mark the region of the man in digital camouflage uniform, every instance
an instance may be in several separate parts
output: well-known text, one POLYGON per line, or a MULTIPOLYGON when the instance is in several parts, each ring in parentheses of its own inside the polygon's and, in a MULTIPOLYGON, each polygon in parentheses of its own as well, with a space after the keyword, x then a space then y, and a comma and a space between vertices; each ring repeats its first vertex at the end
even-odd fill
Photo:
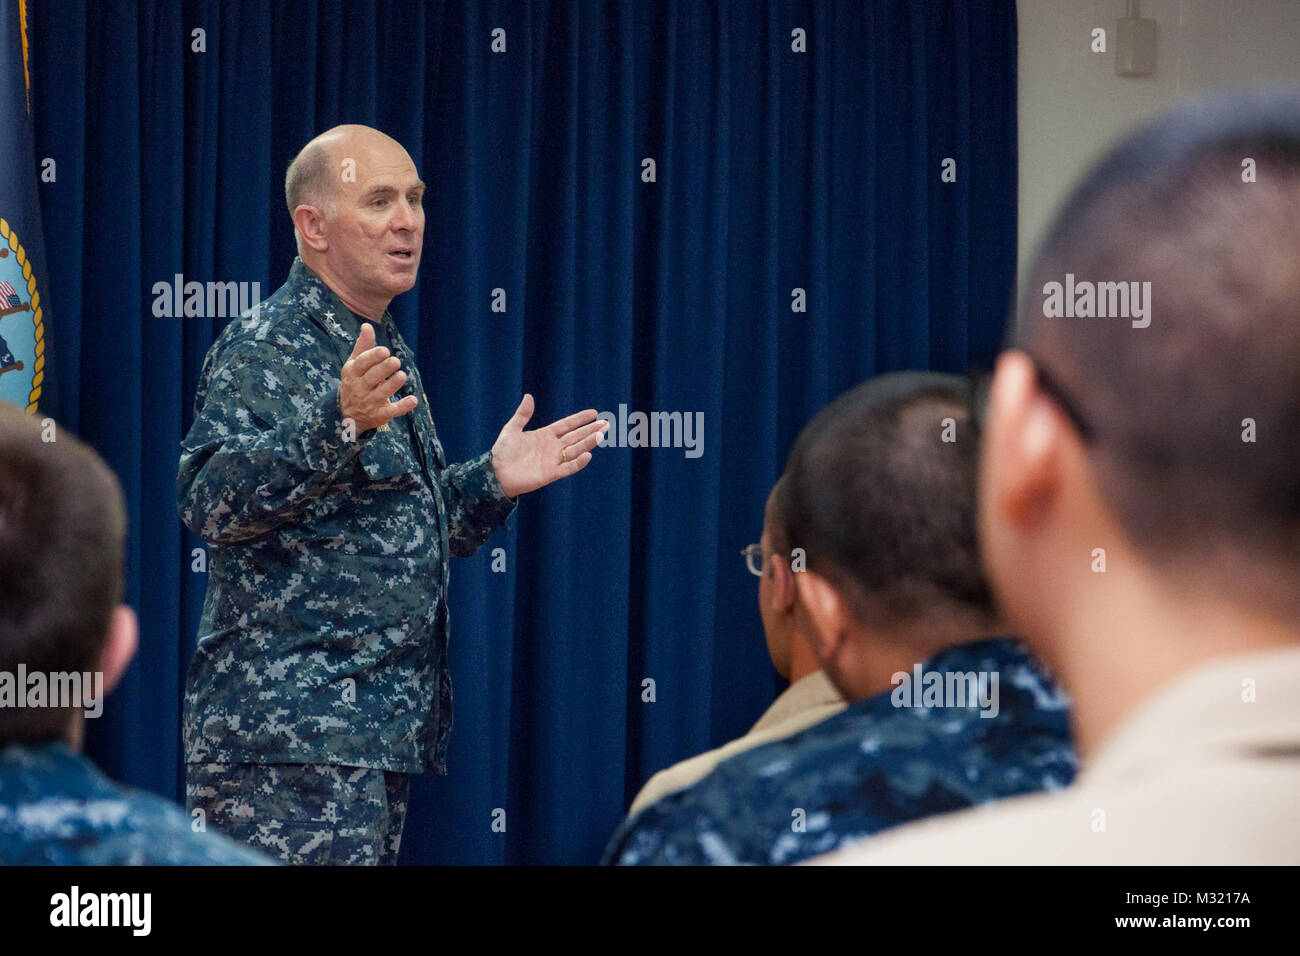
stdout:
POLYGON ((771 601, 794 615, 823 668, 850 707, 805 730, 726 760, 697 784, 663 798, 619 827, 605 853, 604 862, 622 864, 790 864, 905 822, 1014 795, 1069 785, 1076 770, 1065 697, 1018 642, 1003 637, 976 551, 974 509, 977 438, 968 383, 949 375, 899 372, 855 387, 825 409, 800 433, 780 485, 763 572, 772 575, 771 601), (789 561, 794 548, 804 551, 803 571, 789 561))
POLYGON ((206 358, 196 396, 194 424, 183 443, 178 476, 179 510, 186 526, 210 545, 208 586, 196 654, 189 670, 183 728, 189 805, 203 810, 210 825, 291 863, 393 864, 399 849, 411 772, 444 772, 453 705, 447 662, 448 558, 472 554, 515 508, 517 496, 584 468, 605 426, 592 408, 531 432, 522 431, 534 408, 526 396, 490 451, 466 463, 448 466, 412 356, 386 310, 392 298, 414 286, 422 250, 424 186, 409 155, 396 141, 368 127, 342 125, 312 140, 289 166, 285 194, 300 252, 287 281, 273 296, 222 332, 206 358))
POLYGON ((0 401, 0 639, 0 865, 29 864, 91 865, 264 864, 273 862, 212 832, 192 832, 190 818, 178 807, 156 796, 117 785, 80 753, 85 719, 102 713, 102 695, 113 688, 131 660, 137 645, 137 621, 131 609, 122 604, 125 515, 121 489, 111 471, 95 453, 65 431, 55 431, 55 441, 46 441, 46 425, 13 405, 0 401))

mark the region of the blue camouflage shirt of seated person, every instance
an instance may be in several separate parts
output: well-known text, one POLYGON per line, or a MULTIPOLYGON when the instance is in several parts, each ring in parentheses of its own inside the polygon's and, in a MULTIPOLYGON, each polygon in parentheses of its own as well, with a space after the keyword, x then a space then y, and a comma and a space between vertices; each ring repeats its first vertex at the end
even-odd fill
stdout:
POLYGON ((275 862, 212 831, 194 831, 192 821, 182 809, 154 795, 116 784, 96 768, 90 760, 59 740, 33 744, 0 746, 0 865, 271 865, 275 862))
MULTIPOLYGON (((601 862, 620 865, 673 864, 791 864, 832 851, 845 844, 911 821, 1020 794, 1066 787, 1078 769, 1068 727, 1068 699, 1018 641, 994 638, 950 647, 921 663, 921 687, 915 687, 915 671, 889 691, 859 701, 842 712, 791 737, 764 745, 728 759, 695 785, 669 795, 619 826, 601 862), (986 700, 996 700, 996 710, 977 699, 962 706, 923 694, 933 672, 949 686, 948 674, 984 674, 986 700)), ((970 686, 954 678, 952 688, 970 686)))

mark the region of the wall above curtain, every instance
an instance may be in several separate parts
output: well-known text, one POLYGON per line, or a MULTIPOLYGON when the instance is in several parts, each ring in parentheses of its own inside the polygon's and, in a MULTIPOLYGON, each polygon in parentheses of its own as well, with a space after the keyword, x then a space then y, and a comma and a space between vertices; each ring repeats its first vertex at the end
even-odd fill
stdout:
POLYGON ((283 282, 295 250, 282 185, 287 162, 312 135, 343 121, 376 125, 405 144, 429 186, 422 279, 392 309, 418 360, 441 437, 455 460, 486 450, 526 389, 538 398, 537 423, 586 406, 614 414, 681 412, 698 447, 605 447, 582 475, 525 498, 510 528, 452 567, 450 659, 457 700, 448 777, 416 780, 401 858, 418 863, 592 863, 641 783, 657 769, 743 733, 782 686, 766 656, 753 579, 738 552, 759 536, 764 501, 800 426, 839 392, 881 370, 988 367, 999 345, 1014 278, 1016 247, 1016 28, 1014 0, 995 2, 517 2, 31 2, 36 155, 56 160, 57 178, 40 186, 50 274, 51 347, 64 422, 98 448, 122 478, 131 515, 128 600, 142 615, 141 653, 89 736, 91 754, 121 780, 180 797, 179 704, 206 581, 174 506, 178 443, 189 426, 199 366, 228 316, 169 317, 155 313, 157 283, 256 282, 264 298, 283 282))

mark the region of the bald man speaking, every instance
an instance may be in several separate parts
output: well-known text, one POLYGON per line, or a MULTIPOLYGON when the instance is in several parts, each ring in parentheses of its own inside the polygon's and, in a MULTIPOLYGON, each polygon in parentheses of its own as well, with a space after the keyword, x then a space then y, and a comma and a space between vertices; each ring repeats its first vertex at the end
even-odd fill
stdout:
POLYGON ((471 555, 512 513, 518 496, 583 469, 606 426, 591 408, 534 431, 524 431, 534 406, 527 393, 489 452, 462 464, 447 465, 419 374, 387 308, 416 282, 424 232, 423 183, 406 149, 385 134, 364 126, 339 126, 310 141, 288 167, 285 193, 299 248, 287 281, 274 295, 223 331, 207 355, 197 390, 194 424, 182 444, 177 500, 184 525, 209 544, 209 577, 196 653, 188 672, 183 729, 189 807, 208 825, 289 863, 392 864, 399 849, 411 772, 444 771, 453 705, 447 664, 449 556, 471 555))

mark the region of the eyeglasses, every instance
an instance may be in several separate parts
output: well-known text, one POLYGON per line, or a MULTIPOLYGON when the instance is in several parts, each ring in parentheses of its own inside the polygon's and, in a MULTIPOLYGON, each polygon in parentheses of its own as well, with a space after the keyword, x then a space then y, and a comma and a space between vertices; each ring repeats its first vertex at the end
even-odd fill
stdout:
POLYGON ((1077 403, 1060 384, 1058 379, 1048 371, 1040 360, 1031 354, 1030 359, 1034 366, 1039 388, 1054 401, 1074 426, 1082 439, 1087 443, 1093 439, 1095 431, 1090 422, 1080 409, 1077 403))
POLYGON ((777 552, 763 549, 759 543, 749 545, 740 552, 745 559, 749 573, 762 578, 764 561, 767 555, 773 555, 777 552))

